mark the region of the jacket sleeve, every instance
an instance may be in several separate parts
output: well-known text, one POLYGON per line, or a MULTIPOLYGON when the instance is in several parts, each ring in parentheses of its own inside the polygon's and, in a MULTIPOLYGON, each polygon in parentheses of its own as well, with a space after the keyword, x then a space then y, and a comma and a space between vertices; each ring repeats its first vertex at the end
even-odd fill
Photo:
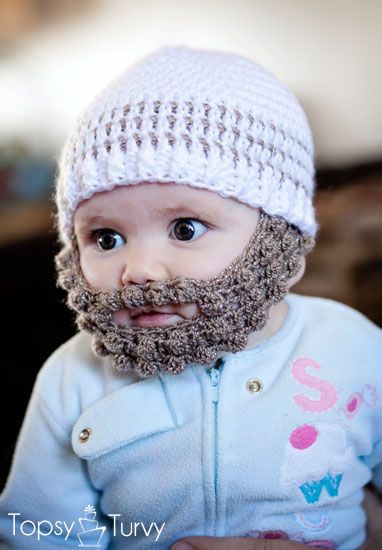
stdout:
MULTIPOLYGON (((78 519, 84 516, 84 508, 88 505, 97 507, 100 495, 89 479, 85 462, 72 451, 70 430, 63 428, 60 420, 60 407, 53 413, 52 408, 42 396, 40 371, 36 381, 18 439, 9 476, 0 500, 0 549, 29 549, 35 545, 42 549, 62 548, 70 545, 77 547, 79 542, 77 535, 82 529, 78 519)), ((107 548, 108 542, 108 534, 106 528, 100 547, 107 548)), ((60 390, 52 388, 52 392, 60 390)))

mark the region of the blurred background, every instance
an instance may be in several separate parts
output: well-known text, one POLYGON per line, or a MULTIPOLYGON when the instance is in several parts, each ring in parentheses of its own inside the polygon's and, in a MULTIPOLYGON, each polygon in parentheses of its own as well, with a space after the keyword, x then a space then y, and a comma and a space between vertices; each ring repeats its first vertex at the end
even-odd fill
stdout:
POLYGON ((216 0, 0 0, 0 251, 2 294, 2 392, 3 422, 1 482, 5 480, 17 435, 37 372, 49 354, 76 331, 73 320, 64 305, 64 295, 55 288, 53 260, 57 248, 53 226, 53 209, 51 199, 58 155, 66 136, 79 113, 99 90, 126 67, 154 49, 164 45, 184 45, 229 51, 251 57, 272 71, 296 93, 306 111, 312 127, 316 147, 318 219, 321 227, 317 247, 310 255, 306 275, 295 290, 302 293, 329 297, 354 306, 382 326, 382 108, 382 1, 373 0, 216 0))

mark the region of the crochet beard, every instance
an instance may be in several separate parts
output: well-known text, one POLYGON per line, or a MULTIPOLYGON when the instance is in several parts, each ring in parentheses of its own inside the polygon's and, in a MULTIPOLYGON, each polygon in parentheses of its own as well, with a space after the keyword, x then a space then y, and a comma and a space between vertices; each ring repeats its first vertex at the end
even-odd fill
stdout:
POLYGON ((310 251, 314 243, 313 238, 301 232, 282 218, 273 217, 261 212, 255 231, 241 255, 217 276, 207 280, 181 278, 133 285, 115 289, 97 290, 88 285, 81 272, 79 250, 75 239, 55 257, 58 274, 58 285, 68 292, 68 306, 77 313, 77 326, 93 335, 92 344, 93 350, 97 356, 109 356, 114 366, 119 370, 133 370, 143 377, 152 376, 164 371, 179 375, 189 363, 206 365, 214 362, 219 351, 236 352, 245 348, 250 333, 264 327, 268 320, 271 306, 281 301, 286 294, 288 280, 299 272, 302 258, 310 251), (166 326, 156 327, 129 327, 112 322, 113 314, 121 309, 143 306, 159 306, 180 303, 197 303, 200 313, 197 317, 166 326))

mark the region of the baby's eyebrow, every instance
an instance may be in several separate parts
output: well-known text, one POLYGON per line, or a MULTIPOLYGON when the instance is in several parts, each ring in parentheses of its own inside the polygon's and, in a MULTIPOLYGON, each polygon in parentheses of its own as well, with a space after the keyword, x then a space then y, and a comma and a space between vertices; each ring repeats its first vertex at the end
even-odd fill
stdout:
POLYGON ((183 204, 177 206, 167 207, 158 209, 158 214, 174 214, 192 216, 213 220, 217 221, 217 213, 210 211, 206 211, 200 208, 196 208, 192 206, 183 204))
POLYGON ((109 218, 105 217, 101 215, 95 215, 88 217, 86 216, 79 221, 79 224, 80 228, 93 224, 106 225, 110 224, 113 221, 109 218))
MULTIPOLYGON (((177 206, 165 207, 156 209, 156 213, 160 215, 174 215, 192 217, 194 216, 206 220, 206 221, 217 222, 218 218, 218 214, 211 211, 207 211, 188 205, 182 204, 177 206)), ((80 230, 93 225, 97 225, 106 227, 124 221, 99 214, 88 216, 85 216, 79 221, 78 225, 80 230)))

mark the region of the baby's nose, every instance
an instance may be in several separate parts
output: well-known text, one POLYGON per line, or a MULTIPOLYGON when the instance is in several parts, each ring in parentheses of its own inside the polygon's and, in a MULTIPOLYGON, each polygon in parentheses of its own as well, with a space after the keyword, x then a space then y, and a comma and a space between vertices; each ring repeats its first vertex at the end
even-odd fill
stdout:
POLYGON ((169 273, 165 264, 165 260, 160 253, 160 251, 151 246, 152 247, 136 247, 128 251, 124 260, 124 264, 122 269, 121 280, 122 285, 141 284, 164 280, 169 278, 169 273))

